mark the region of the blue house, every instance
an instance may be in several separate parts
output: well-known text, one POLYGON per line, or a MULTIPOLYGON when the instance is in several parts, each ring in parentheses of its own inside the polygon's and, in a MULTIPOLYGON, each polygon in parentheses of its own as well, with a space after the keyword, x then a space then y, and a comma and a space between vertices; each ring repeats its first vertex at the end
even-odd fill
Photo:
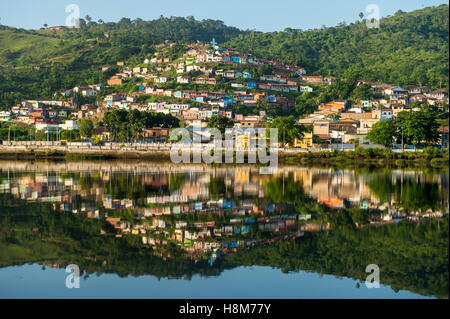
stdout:
POLYGON ((203 209, 201 208, 203 207, 202 203, 194 203, 193 208, 193 209, 198 211, 203 209))
POLYGON ((252 78, 252 74, 248 72, 243 72, 242 75, 243 78, 251 79, 252 78))
POLYGON ((237 56, 232 56, 231 58, 231 62, 238 63, 240 62, 240 58, 237 56))
POLYGON ((250 88, 257 88, 257 83, 255 82, 249 82, 248 84, 247 82, 247 87, 250 88))
POLYGON ((250 231, 250 226, 246 225, 247 226, 242 226, 241 229, 241 234, 248 234, 250 231))
POLYGON ((231 242, 231 244, 230 242, 228 246, 231 248, 237 248, 237 242, 231 242))
POLYGON ((221 206, 222 209, 232 209, 233 207, 233 202, 224 200, 221 206))
POLYGON ((268 102, 272 103, 276 103, 276 97, 275 95, 271 95, 269 96, 268 97, 268 102))
POLYGON ((138 89, 138 91, 144 91, 146 87, 143 85, 137 85, 138 89))
POLYGON ((220 97, 220 101, 226 102, 224 103, 226 104, 232 104, 234 102, 233 98, 225 97, 221 98, 220 97))

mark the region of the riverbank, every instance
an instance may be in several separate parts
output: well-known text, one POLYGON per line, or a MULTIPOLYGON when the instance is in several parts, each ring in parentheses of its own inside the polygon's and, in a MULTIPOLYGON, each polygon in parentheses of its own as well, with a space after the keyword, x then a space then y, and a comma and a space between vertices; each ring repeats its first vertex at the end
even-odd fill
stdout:
MULTIPOLYGON (((375 149, 368 149, 343 152, 331 151, 333 152, 325 151, 309 152, 304 150, 291 150, 285 151, 280 151, 278 155, 278 160, 279 164, 311 166, 350 166, 359 167, 364 166, 387 167, 449 167, 449 151, 444 151, 426 149, 422 152, 413 152, 395 153, 389 150, 375 149)), ((54 149, 36 151, 32 150, 16 150, 8 148, 0 148, 0 159, 9 160, 65 160, 69 161, 74 160, 142 160, 160 162, 171 162, 170 153, 168 150, 150 150, 146 151, 132 150, 100 150, 82 149, 52 150, 54 149)))
POLYGON ((408 167, 449 167, 449 157, 448 152, 438 151, 431 154, 427 152, 415 152, 395 153, 390 151, 374 149, 369 149, 364 153, 356 151, 344 152, 326 152, 288 153, 280 153, 279 163, 294 165, 320 165, 343 166, 353 166, 358 167, 365 166, 388 167, 395 167, 399 168, 408 167))
POLYGON ((165 161, 170 162, 170 152, 166 151, 151 151, 145 152, 135 151, 137 152, 129 151, 91 151, 87 150, 59 151, 52 150, 44 151, 22 151, 0 150, 0 159, 9 160, 37 160, 41 159, 48 160, 108 160, 125 159, 142 160, 165 161))

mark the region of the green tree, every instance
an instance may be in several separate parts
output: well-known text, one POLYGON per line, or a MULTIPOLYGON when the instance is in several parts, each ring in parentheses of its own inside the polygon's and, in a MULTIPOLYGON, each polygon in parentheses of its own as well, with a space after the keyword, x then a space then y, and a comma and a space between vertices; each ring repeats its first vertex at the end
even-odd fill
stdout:
POLYGON ((439 126, 436 113, 429 111, 421 111, 423 110, 415 112, 408 112, 404 111, 399 113, 395 121, 395 124, 397 128, 397 140, 402 140, 406 143, 411 143, 415 145, 425 142, 433 143, 439 141, 439 134, 438 130, 439 126))
POLYGON ((92 120, 88 119, 83 119, 78 122, 79 130, 81 136, 83 137, 90 138, 92 135, 94 127, 92 120))
POLYGON ((278 141, 284 144, 282 145, 290 144, 292 145, 295 139, 299 139, 303 137, 303 132, 305 132, 306 128, 302 126, 296 125, 296 120, 292 115, 287 117, 279 117, 275 118, 272 122, 267 124, 268 128, 274 128, 278 129, 278 141))
POLYGON ((394 140, 395 135, 396 137, 396 126, 392 121, 388 120, 383 120, 385 121, 380 121, 374 124, 368 133, 367 138, 374 143, 379 144, 386 146, 391 145, 394 140))
POLYGON ((218 116, 214 115, 209 119, 208 124, 208 128, 216 128, 220 130, 222 134, 224 134, 226 129, 226 128, 230 128, 234 127, 234 121, 226 117, 218 116))

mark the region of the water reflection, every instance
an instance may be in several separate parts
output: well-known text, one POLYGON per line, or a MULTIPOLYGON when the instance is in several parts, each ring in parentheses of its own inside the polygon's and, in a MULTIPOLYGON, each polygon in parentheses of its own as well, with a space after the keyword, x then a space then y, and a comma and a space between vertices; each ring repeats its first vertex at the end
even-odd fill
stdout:
POLYGON ((103 211, 113 209, 129 209, 138 214, 158 214, 161 208, 155 208, 156 205, 192 204, 171 209, 171 214, 190 211, 204 211, 210 208, 226 208, 247 211, 251 209, 262 214, 273 209, 269 207, 257 208, 257 203, 269 199, 276 203, 292 204, 308 197, 331 208, 343 208, 358 207, 363 208, 404 210, 408 212, 448 209, 449 172, 428 173, 421 171, 409 171, 401 170, 379 171, 288 167, 280 168, 275 175, 260 175, 256 167, 241 167, 215 168, 206 166, 158 165, 151 163, 140 163, 130 164, 118 162, 97 163, 93 162, 45 163, 7 162, 2 161, 0 169, 0 193, 11 193, 17 198, 33 201, 62 203, 61 208, 75 212, 91 212, 97 209, 103 211))
POLYGON ((269 265, 287 272, 301 269, 363 279, 366 264, 378 262, 385 275, 385 283, 404 289, 410 289, 426 295, 448 296, 448 173, 398 170, 346 170, 293 167, 282 167, 273 175, 260 175, 257 166, 219 167, 154 163, 100 162, 73 162, 41 163, 2 161, 0 167, 0 210, 2 233, 0 267, 27 262, 43 262, 56 268, 77 261, 85 272, 112 272, 122 275, 141 275, 150 273, 159 277, 190 277, 196 273, 210 276, 240 265, 269 265), (432 218, 438 221, 420 223, 419 227, 411 227, 410 222, 426 221, 432 218), (380 227, 367 226, 396 223, 403 220, 403 224, 380 227), (434 257, 434 265, 430 265, 428 257, 434 257), (414 253, 424 250, 419 257, 414 253), (432 288, 432 282, 441 282, 432 288))

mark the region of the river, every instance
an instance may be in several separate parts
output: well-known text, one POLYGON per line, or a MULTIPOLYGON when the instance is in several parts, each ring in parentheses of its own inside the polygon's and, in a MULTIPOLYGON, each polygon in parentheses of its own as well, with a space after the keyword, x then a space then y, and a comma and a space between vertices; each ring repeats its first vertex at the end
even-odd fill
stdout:
POLYGON ((137 161, 68 161, 52 162, 0 161, 0 298, 321 298, 448 298, 448 244, 449 178, 448 169, 383 169, 363 168, 351 169, 316 167, 282 166, 272 175, 262 175, 256 166, 175 165, 170 163, 137 161), (79 288, 67 288, 76 283, 76 277, 67 286, 67 278, 73 274, 65 271, 68 265, 76 265, 80 272, 79 288))

